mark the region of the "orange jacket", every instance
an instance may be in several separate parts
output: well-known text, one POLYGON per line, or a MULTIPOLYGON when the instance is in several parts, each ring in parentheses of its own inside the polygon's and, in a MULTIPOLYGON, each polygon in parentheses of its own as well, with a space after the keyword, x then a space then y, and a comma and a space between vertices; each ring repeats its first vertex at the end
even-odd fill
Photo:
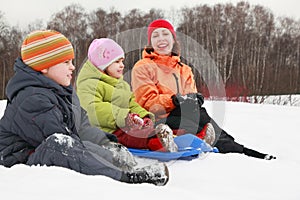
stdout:
POLYGON ((180 58, 177 56, 164 56, 157 54, 153 52, 149 55, 144 49, 143 54, 143 58, 136 63, 133 68, 132 73, 132 88, 134 93, 136 97, 136 101, 143 107, 147 110, 155 114, 157 118, 165 118, 175 107, 172 102, 171 96, 177 93, 184 95, 188 93, 193 93, 197 92, 193 74, 189 66, 180 62, 180 58))

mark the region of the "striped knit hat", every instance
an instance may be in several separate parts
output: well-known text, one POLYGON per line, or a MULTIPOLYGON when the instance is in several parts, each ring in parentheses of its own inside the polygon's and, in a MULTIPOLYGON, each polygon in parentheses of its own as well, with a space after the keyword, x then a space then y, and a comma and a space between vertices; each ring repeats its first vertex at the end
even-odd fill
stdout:
POLYGON ((23 62, 32 68, 37 71, 42 71, 40 70, 46 69, 60 63, 64 62, 68 60, 74 59, 74 51, 72 46, 69 40, 65 36, 58 32, 51 30, 40 30, 32 32, 27 36, 23 42, 21 49, 21 55, 23 62))

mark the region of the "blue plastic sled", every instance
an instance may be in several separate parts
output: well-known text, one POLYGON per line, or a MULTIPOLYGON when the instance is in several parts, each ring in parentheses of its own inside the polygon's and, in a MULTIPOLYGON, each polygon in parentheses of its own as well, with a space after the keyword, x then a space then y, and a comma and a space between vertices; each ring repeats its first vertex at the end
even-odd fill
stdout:
POLYGON ((136 156, 148 158, 155 159, 162 161, 167 161, 179 159, 184 160, 190 160, 198 157, 200 153, 207 152, 213 152, 217 153, 218 149, 217 148, 213 148, 205 143, 204 141, 192 134, 183 134, 185 135, 178 136, 174 138, 174 142, 177 144, 178 148, 178 152, 165 152, 153 151, 141 149, 128 148, 131 153, 136 156))

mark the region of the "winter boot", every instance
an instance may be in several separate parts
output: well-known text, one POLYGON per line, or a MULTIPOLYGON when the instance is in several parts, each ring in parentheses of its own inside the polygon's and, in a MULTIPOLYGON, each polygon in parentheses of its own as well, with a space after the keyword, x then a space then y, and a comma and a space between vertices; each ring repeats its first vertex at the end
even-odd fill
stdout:
POLYGON ((165 149, 166 151, 171 152, 177 152, 178 150, 178 148, 175 142, 174 143, 173 132, 169 126, 165 124, 158 124, 155 129, 155 133, 160 140, 160 141, 162 145, 165 149))
POLYGON ((167 166, 163 163, 158 163, 156 164, 136 169, 132 172, 125 172, 122 177, 121 181, 134 184, 145 183, 150 183, 158 186, 162 186, 166 185, 169 179, 169 172, 167 166))
POLYGON ((199 138, 204 140, 205 142, 211 146, 214 144, 215 140, 215 131, 213 125, 211 123, 207 123, 200 132, 196 134, 199 138))

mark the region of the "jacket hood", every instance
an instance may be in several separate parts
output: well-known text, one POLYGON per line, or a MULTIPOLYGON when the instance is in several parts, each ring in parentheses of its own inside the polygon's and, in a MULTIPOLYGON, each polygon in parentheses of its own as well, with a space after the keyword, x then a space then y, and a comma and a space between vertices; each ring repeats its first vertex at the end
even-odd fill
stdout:
POLYGON ((88 60, 87 60, 80 71, 79 75, 78 76, 77 84, 88 79, 94 79, 102 81, 114 86, 118 84, 120 80, 123 80, 123 76, 119 79, 114 78, 108 75, 101 71, 88 60))
POLYGON ((175 67, 179 62, 180 64, 180 58, 181 57, 177 56, 161 55, 154 52, 148 53, 147 54, 146 50, 143 50, 142 54, 142 58, 148 58, 155 61, 157 64, 171 67, 175 67))
POLYGON ((21 58, 17 58, 14 65, 14 70, 15 74, 14 75, 9 81, 6 88, 6 95, 9 101, 11 101, 16 94, 21 90, 22 90, 27 87, 39 87, 51 89, 55 90, 58 94, 65 95, 71 95, 72 93, 72 86, 66 87, 64 87, 58 84, 54 81, 46 77, 40 72, 34 70, 24 63, 21 58))

